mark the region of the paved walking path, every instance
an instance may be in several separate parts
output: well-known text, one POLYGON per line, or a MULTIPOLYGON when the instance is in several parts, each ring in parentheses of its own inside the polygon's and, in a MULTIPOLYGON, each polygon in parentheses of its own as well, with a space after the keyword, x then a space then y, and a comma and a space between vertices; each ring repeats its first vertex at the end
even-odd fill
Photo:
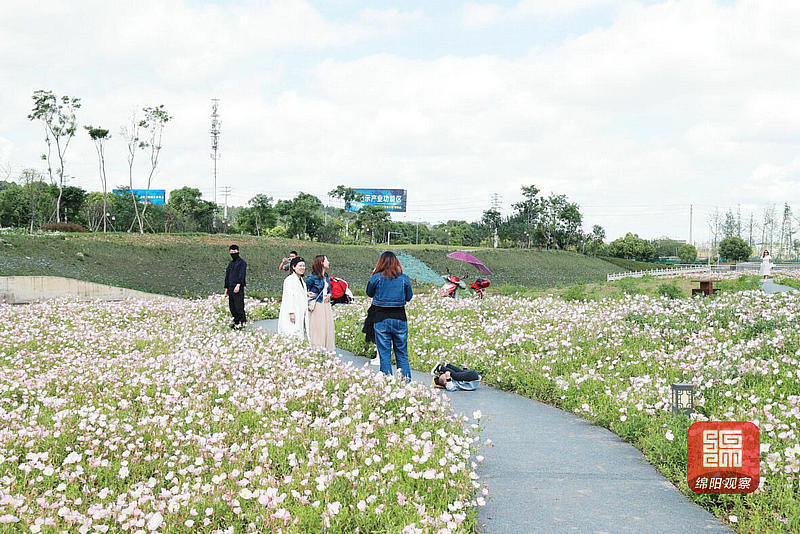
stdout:
POLYGON ((781 292, 796 291, 798 290, 790 286, 778 284, 771 279, 762 280, 761 284, 761 288, 765 293, 770 294, 780 293, 781 292))
MULTIPOLYGON (((611 432, 565 412, 527 398, 488 387, 482 387, 474 392, 439 392, 449 396, 456 411, 471 416, 476 409, 482 411, 482 440, 490 439, 493 445, 479 450, 485 459, 479 470, 482 482, 489 485, 489 497, 486 506, 479 508, 479 520, 485 532, 493 534, 538 533, 668 533, 733 532, 720 521, 684 496, 649 464, 640 452, 611 432)), ((363 366, 370 360, 339 350, 341 360, 363 366)), ((430 374, 413 371, 411 377, 417 381, 430 385, 430 374)), ((257 327, 275 332, 276 320, 254 322, 257 327)))

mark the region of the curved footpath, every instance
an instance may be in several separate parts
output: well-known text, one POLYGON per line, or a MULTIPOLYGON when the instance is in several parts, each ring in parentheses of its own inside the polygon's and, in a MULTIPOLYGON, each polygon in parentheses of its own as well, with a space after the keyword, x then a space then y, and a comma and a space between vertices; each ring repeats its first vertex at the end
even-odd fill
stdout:
MULTIPOLYGON (((455 411, 471 416, 477 409, 482 412, 482 441, 491 440, 491 446, 482 446, 479 452, 485 459, 479 470, 482 482, 489 486, 487 504, 478 510, 483 532, 498 534, 531 533, 669 533, 732 532, 726 525, 683 495, 650 464, 639 451, 608 430, 587 422, 574 415, 524 397, 485 386, 474 392, 438 392, 449 396, 455 411)), ((340 358, 357 366, 366 365, 369 360, 338 349, 340 358)), ((412 379, 429 385, 432 379, 428 373, 412 371, 412 379)), ((253 322, 256 327, 275 332, 277 320, 253 322)), ((376 366, 369 369, 379 372, 376 366)))

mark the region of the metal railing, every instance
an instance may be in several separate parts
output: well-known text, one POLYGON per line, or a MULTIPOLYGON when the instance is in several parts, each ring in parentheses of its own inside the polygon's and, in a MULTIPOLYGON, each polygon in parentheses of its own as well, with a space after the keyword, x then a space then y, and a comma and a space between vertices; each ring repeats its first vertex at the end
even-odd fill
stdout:
POLYGON ((646 275, 655 276, 666 276, 678 274, 701 273, 706 273, 711 272, 711 267, 707 265, 692 265, 688 266, 683 266, 672 268, 645 270, 647 271, 630 271, 621 273, 607 274, 607 281, 619 280, 626 277, 640 278, 646 275))

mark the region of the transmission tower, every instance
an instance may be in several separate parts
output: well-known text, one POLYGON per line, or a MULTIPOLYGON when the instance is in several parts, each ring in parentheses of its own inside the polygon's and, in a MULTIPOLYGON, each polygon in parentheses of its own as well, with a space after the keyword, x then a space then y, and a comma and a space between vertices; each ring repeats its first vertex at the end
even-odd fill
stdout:
POLYGON ((213 201, 216 206, 217 203, 216 193, 217 191, 217 162, 220 156, 218 152, 219 143, 220 127, 221 124, 219 120, 218 107, 219 99, 213 97, 212 101, 211 124, 210 135, 211 133, 211 157, 213 161, 213 186, 214 196, 213 201))
POLYGON ((490 197, 490 202, 492 209, 499 211, 500 205, 500 195, 496 193, 493 193, 490 197))
POLYGON ((783 259, 792 257, 792 215, 790 207, 787 201, 784 207, 783 218, 781 226, 780 234, 779 257, 783 259))

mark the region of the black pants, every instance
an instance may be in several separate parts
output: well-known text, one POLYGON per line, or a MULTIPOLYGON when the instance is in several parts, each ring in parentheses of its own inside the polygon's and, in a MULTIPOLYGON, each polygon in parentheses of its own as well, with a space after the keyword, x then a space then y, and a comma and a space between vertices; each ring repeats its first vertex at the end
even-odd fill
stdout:
POLYGON ((228 288, 229 308, 232 315, 234 324, 238 325, 241 324, 245 324, 247 321, 245 313, 244 300, 244 288, 240 288, 239 293, 234 293, 233 288, 228 288))
POLYGON ((464 381, 469 381, 478 380, 479 376, 478 372, 474 370, 462 368, 448 363, 445 367, 445 371, 450 371, 450 375, 453 380, 464 381))

